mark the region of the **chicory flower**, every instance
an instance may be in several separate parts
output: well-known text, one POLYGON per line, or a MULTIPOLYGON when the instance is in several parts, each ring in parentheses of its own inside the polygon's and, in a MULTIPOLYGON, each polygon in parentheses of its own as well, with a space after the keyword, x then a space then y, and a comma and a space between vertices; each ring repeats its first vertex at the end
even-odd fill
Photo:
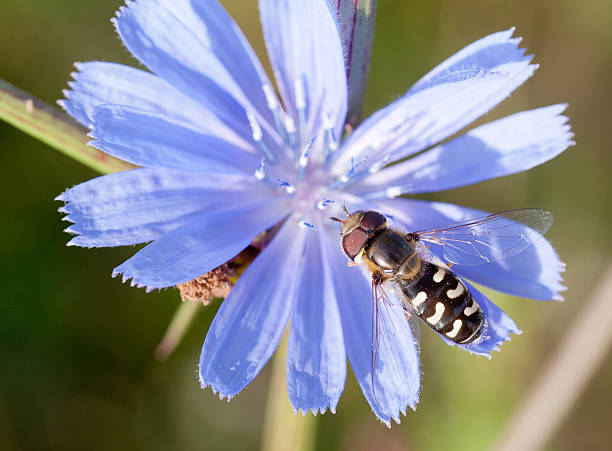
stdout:
MULTIPOLYGON (((498 104, 533 74, 535 67, 512 36, 513 29, 492 34, 469 45, 428 73, 396 101, 366 119, 352 134, 343 139, 347 107, 347 86, 342 46, 335 17, 326 0, 259 0, 259 6, 266 44, 280 98, 241 31, 215 0, 129 0, 113 21, 126 48, 150 71, 104 62, 79 63, 62 105, 68 113, 91 129, 91 145, 142 168, 96 178, 69 189, 58 197, 74 236, 69 245, 100 247, 150 243, 116 268, 113 274, 147 290, 169 287, 194 279, 231 259, 263 232, 279 224, 276 235, 240 278, 222 304, 206 336, 200 362, 200 383, 223 397, 233 397, 251 382, 270 358, 290 322, 287 374, 288 395, 295 410, 334 411, 344 387, 348 361, 375 415, 388 424, 417 403, 420 384, 419 356, 413 333, 399 306, 389 305, 380 325, 383 338, 372 378, 372 306, 370 282, 358 269, 348 267, 339 245, 338 227, 327 219, 341 208, 378 210, 392 217, 397 226, 413 231, 486 214, 456 205, 397 198, 401 195, 445 190, 529 169, 556 156, 572 143, 562 104, 519 113, 475 128, 456 138, 445 141, 498 104)), ((551 245, 543 238, 524 253, 479 267, 454 265, 457 275, 506 293, 543 300, 559 298, 562 265, 551 245)), ((487 317, 488 332, 469 351, 487 355, 519 330, 511 319, 475 288, 469 287, 487 317)))

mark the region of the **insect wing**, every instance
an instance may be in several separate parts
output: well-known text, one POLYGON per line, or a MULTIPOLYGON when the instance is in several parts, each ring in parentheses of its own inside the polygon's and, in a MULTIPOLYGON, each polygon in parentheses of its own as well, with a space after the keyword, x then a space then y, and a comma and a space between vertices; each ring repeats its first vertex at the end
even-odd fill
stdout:
POLYGON ((395 295, 395 291, 387 292, 382 283, 372 279, 372 361, 371 365, 372 387, 374 393, 374 377, 376 370, 379 352, 384 349, 386 356, 393 356, 398 353, 395 347, 396 340, 410 340, 414 343, 417 353, 420 352, 420 332, 419 319, 415 312, 410 307, 406 307, 406 303, 395 295), (403 327, 404 322, 408 322, 409 332, 403 327))
POLYGON ((543 236, 553 223, 553 217, 550 212, 538 209, 517 209, 478 218, 437 228, 418 231, 410 234, 429 244, 441 246, 444 259, 450 263, 471 266, 484 264, 505 259, 522 252, 543 236))
POLYGON ((421 337, 420 320, 415 311, 410 307, 409 310, 405 309, 405 316, 409 324, 417 350, 420 354, 420 343, 421 337))

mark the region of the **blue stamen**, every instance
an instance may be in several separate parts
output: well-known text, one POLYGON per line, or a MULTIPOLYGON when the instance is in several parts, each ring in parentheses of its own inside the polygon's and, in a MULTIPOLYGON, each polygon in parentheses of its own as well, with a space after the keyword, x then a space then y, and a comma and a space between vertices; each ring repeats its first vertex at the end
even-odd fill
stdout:
POLYGON ((324 163, 324 167, 328 166, 334 154, 338 147, 338 142, 335 136, 335 132, 328 113, 325 111, 323 120, 324 136, 324 142, 323 147, 326 151, 325 159, 324 163))
POLYGON ((383 190, 375 192, 364 194, 362 196, 363 199, 369 200, 384 199, 382 198, 392 199, 404 194, 410 193, 410 191, 415 187, 411 184, 406 185, 389 187, 383 190))
POLYGON ((282 113, 279 103, 273 90, 269 84, 263 84, 262 86, 264 94, 266 99, 267 105, 273 116, 276 130, 280 137, 284 140, 288 139, 286 131, 284 127, 281 115, 282 113))
POLYGON ((308 163, 310 151, 311 151, 315 139, 313 138, 302 150, 299 157, 298 162, 298 180, 303 180, 308 163))
POLYGON ((262 157, 254 174, 255 178, 265 183, 269 186, 273 188, 277 188, 277 184, 266 174, 264 169, 265 161, 266 161, 265 157, 262 157))
POLYGON ((306 97, 305 93, 304 80, 302 74, 296 78, 294 87, 295 99, 295 104, 297 109, 298 119, 298 129, 300 137, 300 143, 303 143, 305 140, 306 124, 306 97))
POLYGON ((288 115, 286 115, 284 121, 284 127, 288 136, 289 143, 292 149, 297 153, 298 147, 298 142, 296 128, 294 120, 288 115))
POLYGON ((289 182, 282 179, 277 179, 280 186, 284 188, 286 192, 289 196, 293 196, 295 192, 295 187, 289 182))
POLYGON ((314 224, 309 223, 302 219, 303 220, 300 220, 298 224, 302 227, 305 228, 313 230, 317 230, 318 229, 317 226, 313 225, 314 224))
MULTIPOLYGON (((340 177, 340 178, 333 183, 328 186, 328 189, 332 190, 338 188, 338 187, 347 184, 350 180, 351 182, 355 181, 356 171, 362 165, 367 161, 367 157, 361 160, 355 165, 354 158, 355 157, 351 157, 351 169, 340 177)), ((367 173, 367 171, 363 171, 358 173, 359 179, 364 177, 367 173)))
POLYGON ((263 133, 261 128, 256 118, 249 112, 247 112, 247 118, 252 131, 252 137, 255 142, 257 147, 264 155, 268 161, 272 164, 276 164, 277 160, 273 153, 263 139, 263 133))
POLYGON ((335 201, 323 197, 320 201, 315 204, 315 208, 319 210, 323 210, 324 209, 328 206, 335 203, 335 201))

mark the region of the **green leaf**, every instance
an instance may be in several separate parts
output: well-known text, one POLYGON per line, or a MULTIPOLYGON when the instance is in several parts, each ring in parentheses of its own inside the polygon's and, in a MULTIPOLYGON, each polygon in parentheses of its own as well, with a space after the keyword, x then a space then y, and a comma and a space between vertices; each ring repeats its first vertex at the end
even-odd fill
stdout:
POLYGON ((51 106, 18 89, 0 78, 0 118, 10 124, 72 158, 101 173, 110 173, 135 168, 130 164, 110 156, 94 148, 87 145, 88 139, 87 134, 88 130, 78 124, 57 108, 51 106))

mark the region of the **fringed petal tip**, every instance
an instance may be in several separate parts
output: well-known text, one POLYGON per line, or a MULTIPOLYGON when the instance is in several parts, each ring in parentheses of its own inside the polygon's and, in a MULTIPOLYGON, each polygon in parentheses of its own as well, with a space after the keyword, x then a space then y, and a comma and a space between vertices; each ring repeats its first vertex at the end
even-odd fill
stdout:
POLYGON ((419 392, 416 393, 412 402, 410 402, 402 408, 397 408, 393 412, 385 411, 384 413, 379 411, 375 408, 372 408, 372 411, 381 422, 389 428, 391 428, 393 421, 397 424, 401 424, 401 416, 406 417, 407 411, 409 407, 413 412, 416 411, 418 402, 419 402, 420 386, 419 387, 419 392))
MULTIPOLYGON (((552 298, 551 300, 562 302, 566 301, 565 300, 563 296, 559 293, 556 293, 552 298)), ((567 289, 568 288, 564 285, 561 285, 562 289, 561 287, 560 291, 566 291, 567 289)))
POLYGON ((557 260, 557 269, 558 279, 556 285, 556 291, 552 294, 551 299, 552 300, 563 302, 564 298, 560 293, 567 290, 567 286, 562 283, 564 279, 562 275, 566 270, 566 263, 560 260, 557 260))
MULTIPOLYGON (((116 278, 121 274, 121 283, 124 284, 129 281, 130 287, 135 288, 144 289, 147 294, 155 290, 160 291, 169 287, 150 287, 142 283, 135 281, 132 276, 126 274, 120 270, 118 272, 117 268, 112 271, 111 276, 112 278, 116 278)), ((79 244, 77 239, 79 237, 76 237, 67 244, 69 245, 76 245, 82 247, 87 247, 79 244), (77 240, 76 244, 71 244, 74 240, 77 240)))
MULTIPOLYGON (((394 422, 399 425, 401 424, 401 416, 406 416, 406 409, 403 410, 399 411, 398 411, 391 415, 391 413, 389 418, 385 419, 378 417, 378 418, 386 427, 390 429, 393 423, 394 422)), ((413 410, 415 410, 414 407, 413 410)))
MULTIPOLYGON (((471 353, 485 357, 489 360, 491 360, 493 355, 491 354, 494 352, 500 352, 503 344, 512 340, 512 334, 517 335, 521 335, 522 333, 521 329, 516 328, 515 330, 509 331, 508 335, 504 337, 499 337, 495 344, 490 349, 483 351, 479 350, 479 344, 480 340, 478 340, 474 343, 468 345, 462 346, 465 350, 471 353)), ((487 327, 483 331, 483 340, 491 339, 487 335, 487 327)))
POLYGON ((238 393, 230 394, 225 394, 220 390, 214 388, 212 384, 206 384, 206 383, 202 378, 200 374, 199 378, 200 386, 201 389, 205 390, 208 388, 210 388, 214 395, 218 396, 220 400, 227 400, 228 404, 237 394, 238 393))
POLYGON ((62 92, 65 98, 56 100, 56 104, 61 107, 64 111, 67 111, 67 108, 66 103, 68 100, 69 90, 64 89, 62 92))
POLYGON ((296 405, 296 403, 291 396, 289 398, 294 414, 298 414, 298 412, 301 412, 303 416, 306 416, 309 412, 316 416, 316 415, 325 413, 329 410, 330 413, 335 414, 337 405, 339 401, 339 397, 331 399, 326 402, 316 403, 317 402, 309 403, 304 403, 300 405, 296 405))
POLYGON ((299 412, 305 417, 308 413, 312 413, 315 417, 320 414, 322 415, 328 412, 328 409, 331 414, 336 414, 336 404, 332 407, 329 405, 324 407, 319 408, 315 407, 309 408, 297 408, 293 407, 293 411, 296 416, 299 412))
POLYGON ((328 411, 332 414, 336 414, 336 408, 339 401, 339 396, 320 403, 313 402, 311 403, 305 403, 298 405, 292 400, 290 395, 289 399, 294 413, 295 414, 301 413, 305 417, 308 413, 312 413, 315 417, 319 414, 324 414, 328 411))
POLYGON ((74 65, 76 71, 72 71, 69 75, 71 79, 66 83, 70 89, 63 89, 62 94, 65 98, 56 100, 56 104, 62 108, 69 115, 82 124, 86 117, 85 112, 79 98, 79 80, 82 78, 81 73, 84 63, 80 62, 75 62, 74 65))

